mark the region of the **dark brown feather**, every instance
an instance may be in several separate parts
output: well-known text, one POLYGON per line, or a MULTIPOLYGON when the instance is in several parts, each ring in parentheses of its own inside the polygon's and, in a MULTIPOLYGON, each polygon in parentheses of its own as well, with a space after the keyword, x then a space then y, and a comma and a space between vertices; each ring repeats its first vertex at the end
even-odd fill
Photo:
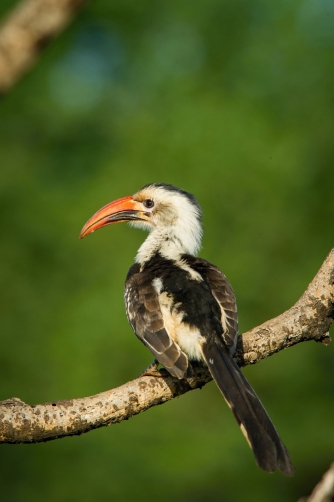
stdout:
POLYGON ((230 356, 223 344, 212 341, 203 345, 203 354, 208 365, 210 371, 216 383, 232 410, 244 434, 248 440, 253 451, 257 464, 265 471, 272 472, 279 468, 285 475, 292 476, 294 472, 294 468, 291 462, 289 454, 264 408, 254 391, 234 360, 230 356))
POLYGON ((173 340, 167 330, 161 310, 159 296, 154 286, 154 278, 158 280, 168 301, 170 312, 183 313, 182 323, 199 330, 201 335, 201 352, 217 385, 231 408, 242 431, 252 447, 257 463, 263 469, 271 473, 277 468, 287 475, 292 475, 294 471, 289 455, 273 424, 255 393, 233 358, 238 336, 238 321, 236 303, 233 290, 226 278, 219 269, 206 261, 187 255, 182 255, 182 262, 200 275, 202 280, 192 279, 189 270, 181 264, 165 259, 158 254, 141 270, 138 264, 131 267, 127 278, 125 290, 125 303, 130 324, 138 337, 151 351, 156 359, 173 375, 179 378, 189 377, 191 369, 188 357, 173 340))
POLYGON ((140 272, 139 265, 135 264, 130 269, 126 280, 125 289, 125 300, 126 310, 129 322, 133 330, 137 336, 150 350, 156 359, 174 376, 181 378, 191 375, 191 367, 186 356, 175 342, 171 338, 165 328, 157 293, 152 284, 153 277, 147 272, 140 272))
POLYGON ((224 317, 226 321, 227 329, 223 330, 221 334, 223 341, 229 349, 229 353, 233 355, 235 351, 238 337, 238 316, 235 295, 232 287, 220 269, 203 259, 187 255, 184 260, 207 281, 211 289, 213 295, 216 299, 220 306, 222 311, 222 324, 224 327, 224 317))

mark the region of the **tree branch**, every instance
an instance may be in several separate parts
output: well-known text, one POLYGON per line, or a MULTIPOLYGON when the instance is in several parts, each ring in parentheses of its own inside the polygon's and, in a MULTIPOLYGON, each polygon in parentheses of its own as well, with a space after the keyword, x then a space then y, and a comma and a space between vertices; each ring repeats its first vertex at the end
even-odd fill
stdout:
POLYGON ((87 0, 26 0, 18 5, 10 14, 3 23, 0 29, 0 97, 14 85, 19 78, 30 69, 37 60, 41 52, 55 36, 65 28, 76 14, 85 4, 87 0))
MULTIPOLYGON (((174 379, 164 370, 154 372, 149 376, 142 376, 120 387, 89 397, 31 406, 16 398, 0 402, 0 443, 31 443, 51 440, 71 435, 78 435, 93 429, 121 422, 154 406, 161 404, 196 388, 200 388, 212 379, 207 369, 197 364, 194 368, 194 376, 190 381, 174 379)), ((236 359, 240 366, 255 363, 283 349, 304 341, 315 340, 326 345, 330 342, 329 329, 334 317, 334 248, 328 256, 317 274, 297 303, 283 314, 243 334, 239 340, 236 359)))
POLYGON ((297 502, 330 502, 334 500, 334 464, 333 462, 328 470, 323 476, 319 483, 317 484, 309 497, 303 497, 297 502))

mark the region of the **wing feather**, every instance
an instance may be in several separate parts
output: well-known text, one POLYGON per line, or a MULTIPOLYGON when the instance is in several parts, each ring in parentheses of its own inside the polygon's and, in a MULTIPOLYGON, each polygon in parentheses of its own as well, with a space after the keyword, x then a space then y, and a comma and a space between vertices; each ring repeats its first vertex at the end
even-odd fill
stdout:
POLYGON ((238 316, 235 295, 233 290, 225 275, 221 272, 219 268, 215 266, 203 259, 187 256, 187 261, 208 283, 214 296, 219 304, 221 309, 221 319, 223 330, 222 336, 223 342, 227 345, 230 355, 234 355, 238 337, 238 316))
POLYGON ((190 376, 191 368, 186 355, 182 352, 180 348, 171 338, 165 325, 159 302, 158 294, 152 283, 152 279, 148 273, 140 272, 139 266, 135 264, 131 268, 128 274, 125 286, 125 304, 128 320, 133 330, 137 336, 150 350, 156 359, 173 375, 179 378, 190 376))

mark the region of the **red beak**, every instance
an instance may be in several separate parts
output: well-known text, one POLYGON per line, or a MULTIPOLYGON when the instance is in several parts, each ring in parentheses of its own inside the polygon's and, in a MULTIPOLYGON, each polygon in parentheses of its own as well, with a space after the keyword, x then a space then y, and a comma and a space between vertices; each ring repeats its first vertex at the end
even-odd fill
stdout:
POLYGON ((79 237, 82 239, 87 236, 87 235, 104 226, 115 223, 137 220, 143 220, 147 222, 148 218, 144 211, 141 203, 133 200, 132 196, 127 196, 112 202, 106 205, 94 214, 87 222, 82 229, 79 237))

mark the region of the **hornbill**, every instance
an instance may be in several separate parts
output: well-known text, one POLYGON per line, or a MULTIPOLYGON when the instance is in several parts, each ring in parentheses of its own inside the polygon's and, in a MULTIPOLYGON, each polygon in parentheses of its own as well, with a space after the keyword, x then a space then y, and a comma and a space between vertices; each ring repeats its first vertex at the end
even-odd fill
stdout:
POLYGON ((180 379, 192 377, 191 361, 201 361, 208 367, 214 380, 224 397, 254 453, 257 464, 265 471, 272 472, 277 468, 287 475, 292 475, 294 471, 289 454, 259 399, 233 358, 238 338, 238 322, 236 302, 233 290, 223 273, 215 266, 196 256, 202 238, 201 209, 194 196, 169 184, 153 183, 146 186, 132 196, 124 197, 108 204, 94 214, 85 225, 80 234, 82 238, 104 226, 119 222, 129 222, 133 225, 151 231, 138 251, 135 264, 129 270, 125 285, 125 303, 128 320, 135 334, 153 353, 156 363, 160 363, 174 376, 180 379))

